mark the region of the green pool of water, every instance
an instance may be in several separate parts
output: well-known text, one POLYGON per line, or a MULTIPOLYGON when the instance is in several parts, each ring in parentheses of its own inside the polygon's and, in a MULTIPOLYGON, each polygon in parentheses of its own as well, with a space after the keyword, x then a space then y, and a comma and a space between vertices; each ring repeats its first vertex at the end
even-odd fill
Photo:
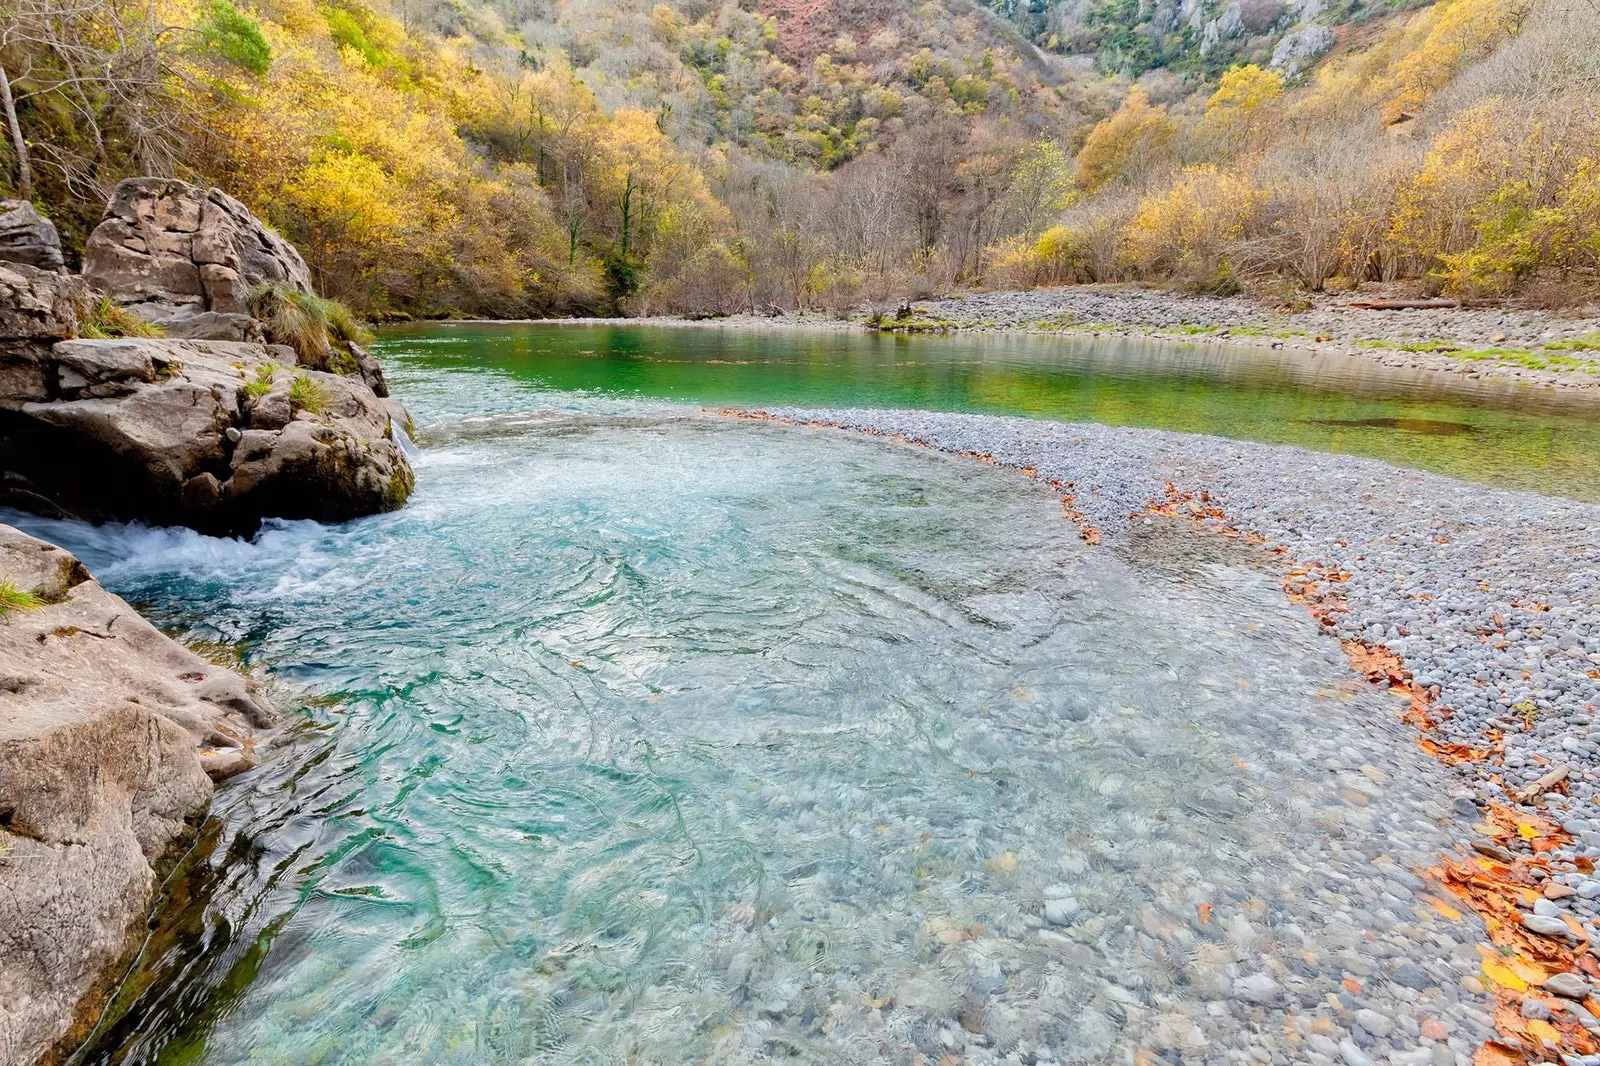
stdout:
POLYGON ((684 401, 716 406, 793 405, 902 407, 1009 414, 1196 432, 1359 455, 1500 486, 1600 501, 1600 397, 1431 372, 1387 370, 1364 359, 1193 344, 1088 338, 982 337, 899 337, 833 330, 681 328, 622 325, 474 324, 419 325, 385 332, 378 348, 400 376, 414 370, 471 371, 504 387, 684 401))

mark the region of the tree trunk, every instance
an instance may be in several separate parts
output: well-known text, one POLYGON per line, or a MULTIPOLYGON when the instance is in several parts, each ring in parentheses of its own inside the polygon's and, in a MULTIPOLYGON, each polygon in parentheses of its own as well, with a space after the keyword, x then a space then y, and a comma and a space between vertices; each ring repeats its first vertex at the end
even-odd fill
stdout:
POLYGON ((27 146, 22 134, 8 77, 4 67, 0 65, 0 103, 3 103, 8 130, 16 153, 19 176, 18 187, 22 200, 30 200, 32 196, 32 176, 27 146))

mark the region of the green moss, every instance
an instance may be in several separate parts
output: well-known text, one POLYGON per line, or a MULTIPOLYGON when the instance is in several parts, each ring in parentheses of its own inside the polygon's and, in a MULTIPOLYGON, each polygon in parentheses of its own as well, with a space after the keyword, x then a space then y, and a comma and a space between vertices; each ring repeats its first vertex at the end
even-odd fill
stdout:
POLYGON ((1546 343, 1542 346, 1545 350, 1556 351, 1600 351, 1600 334, 1590 334, 1581 337, 1546 343))
POLYGON ((398 509, 404 504, 414 488, 414 478, 406 464, 397 464, 393 474, 390 479, 386 495, 385 504, 388 509, 398 509))
POLYGON ((960 324, 941 319, 911 317, 903 320, 881 320, 878 330, 885 332, 908 333, 947 332, 961 328, 960 324))

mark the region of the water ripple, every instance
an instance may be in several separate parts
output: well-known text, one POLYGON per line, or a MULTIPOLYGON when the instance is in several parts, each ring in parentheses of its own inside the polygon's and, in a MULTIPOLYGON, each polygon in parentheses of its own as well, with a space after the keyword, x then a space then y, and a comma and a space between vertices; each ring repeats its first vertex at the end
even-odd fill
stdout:
POLYGON ((1049 492, 989 468, 890 446, 651 412, 609 418, 589 411, 427 426, 414 506, 335 529, 287 522, 244 544, 167 531, 25 522, 73 546, 115 589, 201 637, 235 645, 298 720, 268 764, 220 793, 216 817, 166 899, 169 920, 85 1062, 448 1063, 939 1060, 946 1031, 977 1025, 994 1053, 1052 1045, 1066 1061, 1106 1061, 1139 1046, 1160 1012, 1214 1004, 1232 974, 1290 965, 1317 990, 1338 991, 1339 967, 1303 961, 1374 952, 1333 883, 1399 922, 1414 899, 1373 872, 1372 859, 1420 863, 1444 838, 1425 762, 1265 574, 1219 565, 1199 575, 1084 550, 1049 492), (1367 764, 1405 770, 1381 781, 1362 774, 1367 764))

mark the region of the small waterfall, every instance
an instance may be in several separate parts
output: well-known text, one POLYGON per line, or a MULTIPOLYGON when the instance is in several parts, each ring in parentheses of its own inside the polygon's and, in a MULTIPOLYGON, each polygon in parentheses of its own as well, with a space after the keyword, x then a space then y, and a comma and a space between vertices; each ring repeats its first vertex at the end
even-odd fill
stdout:
POLYGON ((420 449, 407 432, 403 425, 391 418, 391 428, 395 441, 408 460, 416 460, 420 455, 420 449))

